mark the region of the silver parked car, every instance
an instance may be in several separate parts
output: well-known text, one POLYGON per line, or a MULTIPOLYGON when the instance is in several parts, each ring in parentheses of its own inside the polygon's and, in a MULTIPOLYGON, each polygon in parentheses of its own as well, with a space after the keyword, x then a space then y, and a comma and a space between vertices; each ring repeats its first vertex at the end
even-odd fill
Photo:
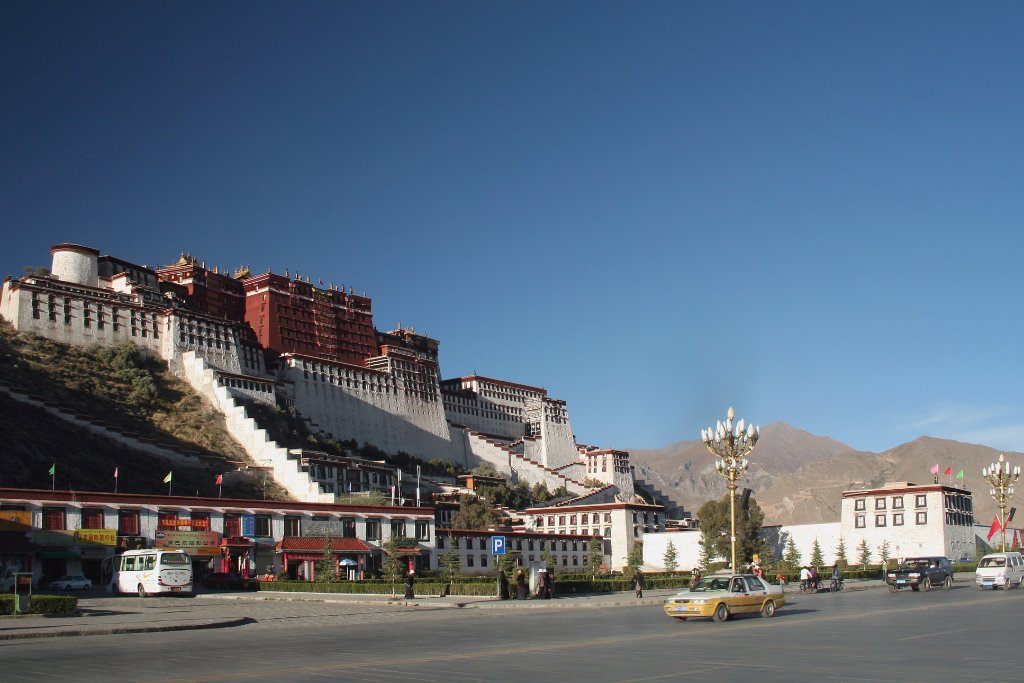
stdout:
POLYGON ((49 583, 48 588, 56 590, 87 590, 92 588, 92 583, 90 579, 81 575, 67 575, 49 583))

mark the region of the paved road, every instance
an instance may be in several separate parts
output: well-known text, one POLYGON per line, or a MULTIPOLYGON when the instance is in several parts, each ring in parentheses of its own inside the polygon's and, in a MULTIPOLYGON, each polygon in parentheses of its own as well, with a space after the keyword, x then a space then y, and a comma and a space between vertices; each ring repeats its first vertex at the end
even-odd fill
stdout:
POLYGON ((4 681, 275 681, 349 680, 374 681, 662 681, 697 677, 709 681, 751 680, 764 681, 844 680, 907 681, 1004 681, 1013 678, 1003 666, 1011 666, 1017 638, 1014 626, 1024 605, 1024 591, 981 592, 964 583, 949 591, 887 593, 883 590, 799 596, 770 619, 744 617, 722 624, 702 620, 678 622, 665 617, 657 604, 580 610, 566 607, 568 600, 541 607, 498 609, 455 609, 426 604, 414 608, 394 605, 164 598, 146 601, 131 598, 115 601, 125 609, 172 609, 223 610, 232 614, 249 613, 256 623, 215 630, 0 642, 0 675, 4 681))

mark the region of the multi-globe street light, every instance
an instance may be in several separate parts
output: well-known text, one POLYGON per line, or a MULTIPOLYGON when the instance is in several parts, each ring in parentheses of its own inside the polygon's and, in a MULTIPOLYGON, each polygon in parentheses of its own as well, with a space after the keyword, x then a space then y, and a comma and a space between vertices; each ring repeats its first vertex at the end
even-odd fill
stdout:
POLYGON ((1007 522, 1005 514, 1008 501, 1014 494, 1013 484, 1017 481, 1021 474, 1021 466, 1011 466, 1005 459, 1001 452, 997 463, 993 463, 982 469, 982 475, 990 485, 990 494, 996 502, 1000 512, 999 519, 1001 530, 1001 551, 1006 552, 1006 536, 1005 531, 1007 522))
POLYGON ((726 480, 730 495, 731 553, 731 571, 737 571, 736 554, 736 524, 735 501, 736 483, 747 471, 749 463, 746 457, 753 449, 759 437, 759 429, 752 424, 745 428, 743 419, 734 427, 734 409, 729 406, 726 423, 718 422, 714 431, 710 428, 701 431, 701 439, 709 451, 718 458, 715 465, 717 472, 726 480))

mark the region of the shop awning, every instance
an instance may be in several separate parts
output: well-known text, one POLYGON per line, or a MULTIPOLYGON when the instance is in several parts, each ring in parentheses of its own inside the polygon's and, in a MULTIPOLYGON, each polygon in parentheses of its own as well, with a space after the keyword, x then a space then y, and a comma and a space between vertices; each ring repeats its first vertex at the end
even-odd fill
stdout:
POLYGON ((303 553, 296 553, 286 552, 285 554, 287 561, 318 561, 323 560, 323 554, 303 553))
POLYGON ((59 560, 80 559, 80 554, 73 552, 60 550, 62 551, 41 551, 38 555, 40 559, 59 560))

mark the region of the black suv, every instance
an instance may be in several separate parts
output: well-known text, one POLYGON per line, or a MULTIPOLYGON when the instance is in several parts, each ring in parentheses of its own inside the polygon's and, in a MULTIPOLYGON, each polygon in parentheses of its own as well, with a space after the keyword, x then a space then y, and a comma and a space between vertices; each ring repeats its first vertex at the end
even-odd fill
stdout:
POLYGON ((953 569, 950 560, 945 557, 919 557, 905 559, 897 569, 886 571, 885 580, 891 592, 895 592, 901 588, 909 586, 914 591, 927 591, 933 587, 941 587, 948 590, 952 587, 953 579, 953 569))

